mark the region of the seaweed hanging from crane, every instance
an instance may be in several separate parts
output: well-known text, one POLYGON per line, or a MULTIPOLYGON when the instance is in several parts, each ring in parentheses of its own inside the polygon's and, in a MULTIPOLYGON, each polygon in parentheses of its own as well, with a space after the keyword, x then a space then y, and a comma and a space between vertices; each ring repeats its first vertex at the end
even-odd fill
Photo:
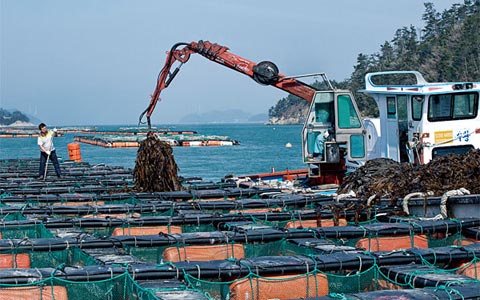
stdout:
POLYGON ((160 140, 153 132, 149 132, 146 139, 141 142, 137 154, 133 175, 136 189, 142 192, 154 192, 177 191, 182 189, 181 181, 178 176, 178 171, 179 169, 174 159, 172 147, 167 143, 160 140))

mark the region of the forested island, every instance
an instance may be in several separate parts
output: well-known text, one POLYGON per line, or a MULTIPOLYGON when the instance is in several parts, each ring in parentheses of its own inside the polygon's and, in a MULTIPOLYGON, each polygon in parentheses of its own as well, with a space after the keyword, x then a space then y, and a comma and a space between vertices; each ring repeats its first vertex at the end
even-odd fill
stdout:
POLYGON ((31 125, 29 124, 30 120, 29 117, 17 110, 11 112, 7 110, 0 108, 0 126, 10 126, 14 124, 20 124, 24 125, 26 124, 31 125))
MULTIPOLYGON (((397 70, 413 70, 421 72, 427 81, 432 82, 459 81, 480 81, 480 0, 465 0, 463 4, 454 4, 451 8, 441 12, 436 11, 433 3, 425 3, 425 9, 422 18, 425 23, 424 28, 419 29, 413 26, 403 27, 397 30, 391 41, 385 41, 378 52, 371 54, 359 53, 354 70, 348 79, 340 82, 332 81, 333 86, 340 89, 347 89, 353 92, 360 110, 364 117, 376 117, 378 112, 373 100, 362 94, 356 92, 364 87, 364 75, 369 72, 397 70)), ((308 103, 302 99, 290 94, 288 97, 279 100, 277 104, 269 109, 270 124, 303 124, 308 110, 308 103)), ((320 82, 314 82, 313 86, 317 88, 324 88, 320 82)))

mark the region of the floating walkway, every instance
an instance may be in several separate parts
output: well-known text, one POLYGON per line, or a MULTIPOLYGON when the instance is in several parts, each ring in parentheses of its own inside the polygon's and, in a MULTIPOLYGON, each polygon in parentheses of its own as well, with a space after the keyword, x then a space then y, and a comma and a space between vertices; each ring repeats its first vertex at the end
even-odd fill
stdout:
MULTIPOLYGON (((39 132, 38 129, 30 129, 4 128, 0 128, 0 138, 35 138, 39 136, 39 132)), ((65 134, 62 132, 57 132, 57 136, 62 136, 65 134)))
MULTIPOLYGON (((213 146, 230 146, 239 145, 239 141, 230 138, 225 136, 203 135, 199 134, 195 131, 172 131, 168 129, 155 129, 152 131, 145 128, 121 128, 117 131, 99 131, 95 128, 85 127, 67 127, 58 129, 57 136, 64 136, 65 133, 81 133, 85 135, 74 136, 74 141, 87 144, 108 148, 137 148, 146 137, 149 132, 153 132, 163 141, 168 143, 172 146, 190 147, 213 146)), ((38 137, 38 130, 31 128, 4 128, 0 130, 0 138, 31 138, 38 137)))
MULTIPOLYGON (((57 129, 57 135, 62 136, 66 133, 75 133, 103 135, 132 136, 138 135, 143 136, 147 135, 147 133, 151 131, 158 135, 182 135, 197 134, 197 131, 172 131, 168 129, 152 129, 132 127, 133 128, 120 128, 116 131, 111 131, 99 130, 95 127, 62 127, 57 129)), ((38 137, 38 129, 34 127, 4 127, 0 129, 0 138, 13 138, 34 137, 38 137)))
POLYGON ((102 299, 173 300, 180 299, 203 300, 286 299, 480 299, 480 218, 476 212, 480 204, 480 195, 455 196, 448 199, 448 217, 438 218, 442 200, 438 198, 409 199, 410 214, 405 214, 400 198, 394 206, 388 206, 390 199, 383 199, 373 207, 365 208, 361 199, 350 198, 337 203, 335 196, 318 194, 310 191, 294 192, 277 188, 256 186, 226 178, 218 182, 203 181, 199 178, 182 178, 183 190, 167 192, 136 192, 131 169, 66 161, 61 162, 63 177, 57 180, 53 168, 49 167, 46 181, 36 180, 39 159, 0 160, 0 299, 22 299, 26 293, 31 300, 102 299))
MULTIPOLYGON (((185 134, 161 133, 156 136, 161 140, 168 143, 172 146, 192 147, 209 146, 230 146, 239 145, 239 142, 231 139, 225 136, 214 136, 200 135, 192 133, 185 134)), ((88 136, 75 136, 73 141, 109 148, 126 148, 139 147, 140 143, 146 138, 146 135, 136 136, 120 136, 116 134, 114 135, 88 136)))
POLYGON ((92 130, 86 130, 64 129, 58 130, 63 132, 78 133, 88 134, 105 135, 113 135, 124 136, 122 135, 133 136, 138 135, 142 136, 146 136, 150 131, 158 135, 184 135, 197 134, 197 131, 172 131, 167 129, 161 130, 149 130, 143 129, 127 128, 123 129, 121 128, 117 131, 100 131, 96 129, 92 130))

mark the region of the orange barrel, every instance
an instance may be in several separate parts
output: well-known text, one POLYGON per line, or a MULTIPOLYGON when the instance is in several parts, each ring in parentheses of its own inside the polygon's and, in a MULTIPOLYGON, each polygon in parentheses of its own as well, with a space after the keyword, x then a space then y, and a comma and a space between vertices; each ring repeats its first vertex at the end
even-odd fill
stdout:
POLYGON ((2 300, 63 300, 68 300, 68 296, 66 287, 60 286, 50 286, 28 286, 18 287, 0 288, 0 294, 2 300))
POLYGON ((261 300, 266 299, 276 299, 299 298, 318 297, 327 295, 329 292, 328 280, 327 275, 318 273, 310 275, 288 276, 283 275, 279 276, 259 277, 246 278, 233 282, 230 286, 230 300, 257 299, 261 300))
POLYGON ((355 247, 364 249, 368 251, 391 251, 403 249, 416 248, 429 248, 428 243, 428 238, 424 235, 415 235, 412 240, 411 236, 380 237, 376 237, 364 238, 357 241, 355 247))
POLYGON ((30 259, 30 257, 28 253, 20 253, 18 254, 0 254, 0 267, 1 269, 8 268, 31 268, 30 259))
POLYGON ((182 228, 179 226, 145 226, 143 227, 131 227, 121 228, 119 227, 114 229, 112 233, 112 236, 135 235, 133 236, 157 235, 160 233, 173 234, 178 233, 182 233, 182 228))
POLYGON ((480 279, 480 262, 476 262, 476 263, 469 262, 464 264, 458 268, 457 273, 457 274, 464 275, 470 277, 471 277, 474 279, 480 279))
POLYGON ((209 140, 208 142, 207 140, 207 145, 210 146, 221 146, 221 141, 215 140, 209 140))
MULTIPOLYGON (((289 221, 285 226, 285 228, 300 228, 298 227, 307 228, 317 228, 318 226, 317 220, 296 220, 292 221, 289 221)), ((321 226, 324 227, 333 227, 334 223, 333 219, 322 219, 321 222, 321 226)), ((339 221, 339 226, 347 226, 347 222, 346 219, 340 218, 339 221)))
POLYGON ((283 209, 279 207, 277 208, 256 208, 252 209, 236 210, 231 210, 230 209, 229 214, 238 214, 242 213, 244 214, 253 213, 257 213, 276 212, 281 212, 282 210, 283 209))
POLYGON ((82 161, 80 148, 80 144, 76 143, 71 143, 69 144, 68 145, 69 159, 77 162, 81 162, 82 161))
POLYGON ((245 257, 244 248, 242 244, 220 244, 216 245, 210 245, 175 247, 170 247, 166 248, 162 254, 163 261, 177 262, 186 260, 195 261, 199 261, 220 260, 225 259, 232 258, 240 259, 245 257))

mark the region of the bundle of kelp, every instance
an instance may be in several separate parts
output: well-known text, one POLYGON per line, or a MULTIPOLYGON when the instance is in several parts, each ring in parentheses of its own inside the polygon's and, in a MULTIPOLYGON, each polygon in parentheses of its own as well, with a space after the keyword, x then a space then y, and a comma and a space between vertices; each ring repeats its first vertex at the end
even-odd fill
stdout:
POLYGON ((160 140, 155 134, 149 133, 144 141, 142 141, 137 152, 137 156, 134 170, 133 171, 134 180, 136 189, 143 192, 154 192, 177 191, 183 189, 177 173, 178 171, 178 167, 174 159, 172 148, 169 144, 160 140))
POLYGON ((480 149, 474 149, 465 154, 451 154, 444 156, 439 156, 435 158, 426 165, 414 166, 409 163, 399 163, 389 159, 380 158, 367 161, 365 165, 360 168, 346 177, 344 182, 338 190, 339 195, 353 191, 358 198, 368 198, 375 195, 379 197, 387 196, 393 199, 399 198, 414 192, 432 192, 434 196, 440 196, 448 191, 463 188, 469 190, 473 194, 480 194, 480 149))

